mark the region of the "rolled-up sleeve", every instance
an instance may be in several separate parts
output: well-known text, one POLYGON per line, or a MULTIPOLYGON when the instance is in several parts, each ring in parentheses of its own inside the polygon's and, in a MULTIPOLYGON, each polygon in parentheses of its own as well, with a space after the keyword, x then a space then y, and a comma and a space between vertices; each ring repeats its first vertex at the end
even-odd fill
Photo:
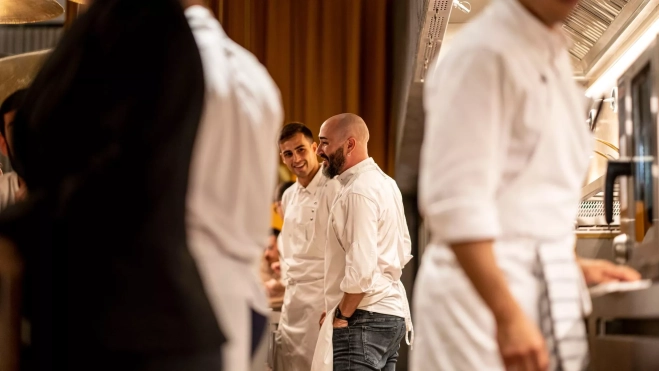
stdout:
POLYGON ((345 227, 342 239, 346 254, 346 261, 345 276, 341 283, 340 287, 343 292, 352 294, 367 293, 372 289, 373 284, 379 278, 378 265, 377 235, 378 227, 378 208, 375 202, 361 194, 351 194, 346 197, 344 207, 348 210, 345 227))
POLYGON ((436 75, 427 81, 424 96, 424 104, 426 115, 424 138, 421 156, 419 187, 419 205, 430 228, 433 242, 438 243, 470 242, 497 238, 500 234, 499 213, 496 202, 496 195, 502 172, 502 167, 510 135, 510 120, 506 118, 506 94, 502 60, 496 53, 479 50, 471 52, 454 53, 446 58, 439 67, 436 75))

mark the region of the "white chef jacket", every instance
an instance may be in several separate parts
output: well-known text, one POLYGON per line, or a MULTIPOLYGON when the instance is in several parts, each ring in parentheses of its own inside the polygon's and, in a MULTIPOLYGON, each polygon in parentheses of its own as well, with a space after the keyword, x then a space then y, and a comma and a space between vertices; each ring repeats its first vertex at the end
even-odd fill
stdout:
POLYGON ((367 293, 358 309, 407 318, 406 309, 407 299, 399 288, 403 286, 400 280, 403 268, 411 258, 411 244, 402 202, 402 197, 395 181, 388 176, 369 158, 347 170, 337 177, 343 188, 337 197, 330 211, 329 236, 327 243, 325 288, 327 309, 332 308, 340 302, 344 293, 367 293))
POLYGON ((282 242, 282 265, 287 267, 286 279, 287 287, 276 341, 277 345, 277 361, 278 369, 289 371, 309 371, 310 369, 319 332, 318 320, 325 309, 324 284, 324 258, 330 207, 341 186, 338 180, 330 179, 323 175, 321 168, 305 188, 298 181, 283 194, 282 207, 284 214, 284 221, 281 234, 282 242))
POLYGON ((206 101, 193 152, 187 202, 187 227, 190 249, 196 260, 209 297, 228 342, 223 350, 224 370, 247 370, 250 366, 251 309, 267 316, 268 302, 256 269, 267 243, 270 232, 271 191, 275 188, 278 160, 274 146, 283 117, 280 95, 278 89, 266 70, 253 55, 228 38, 220 24, 208 9, 200 6, 186 8, 185 13, 192 30, 202 58, 206 85, 206 101))
POLYGON ((322 166, 306 188, 297 182, 286 190, 282 198, 282 207, 284 214, 284 222, 281 234, 282 241, 281 256, 287 266, 287 278, 298 281, 308 281, 324 278, 324 257, 329 209, 341 186, 337 180, 328 178, 322 174, 322 166))
POLYGON ((424 255, 415 290, 416 347, 412 355, 412 370, 503 369, 497 347, 493 318, 458 265, 448 245, 452 243, 494 239, 497 262, 507 279, 512 293, 528 316, 544 328, 548 312, 538 312, 542 302, 550 300, 553 337, 548 343, 564 359, 552 359, 553 368, 561 360, 564 370, 579 369, 587 351, 581 315, 589 310, 582 291, 583 278, 574 260, 574 225, 591 147, 591 137, 585 122, 584 96, 573 80, 565 39, 558 29, 552 30, 542 24, 515 0, 497 0, 457 35, 451 49, 426 82, 424 98, 426 125, 420 172, 420 208, 431 231, 431 244, 424 255), (538 270, 544 279, 538 281, 538 270))
POLYGON ((572 233, 584 177, 583 164, 588 162, 591 146, 591 137, 584 124, 585 97, 573 80, 566 39, 558 30, 552 31, 538 21, 515 0, 496 0, 484 13, 467 26, 455 39, 450 53, 425 85, 426 130, 422 154, 422 170, 420 174, 420 207, 431 230, 433 243, 493 239, 508 234, 542 238, 572 233), (565 134, 567 143, 557 143, 555 161, 547 164, 547 172, 554 174, 559 168, 562 176, 554 182, 544 181, 541 173, 534 187, 519 187, 519 175, 532 158, 543 125, 556 125, 551 110, 555 99, 568 98, 567 109, 575 124, 565 134))
POLYGON ((357 309, 402 317, 405 321, 407 330, 406 340, 409 345, 413 342, 413 331, 410 312, 405 289, 400 279, 404 267, 411 259, 411 242, 403 209, 402 196, 395 181, 385 174, 372 159, 368 158, 336 177, 343 187, 336 198, 331 209, 325 253, 325 289, 327 317, 321 328, 312 363, 311 371, 328 371, 333 369, 332 319, 344 293, 365 294, 357 309))

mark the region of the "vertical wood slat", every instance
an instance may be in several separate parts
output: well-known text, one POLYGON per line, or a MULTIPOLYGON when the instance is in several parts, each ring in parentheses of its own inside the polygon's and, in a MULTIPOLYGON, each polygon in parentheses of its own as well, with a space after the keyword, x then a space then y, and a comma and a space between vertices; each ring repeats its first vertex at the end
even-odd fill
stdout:
POLYGON ((62 28, 58 26, 41 26, 23 25, 15 26, 4 26, 0 27, 0 56, 6 56, 53 48, 57 43, 62 33, 62 28))
POLYGON ((70 28, 70 27, 76 19, 78 15, 79 11, 79 4, 71 2, 72 1, 67 1, 66 5, 65 14, 65 19, 64 28, 66 29, 70 28))
POLYGON ((210 0, 210 6, 218 17, 229 37, 249 50, 266 66, 281 91, 286 121, 301 121, 308 125, 317 136, 321 123, 330 116, 344 112, 351 112, 361 115, 367 123, 371 132, 370 149, 371 155, 382 168, 392 174, 395 131, 390 130, 389 108, 390 96, 390 66, 387 61, 389 44, 388 31, 390 24, 388 11, 393 5, 393 0, 210 0))

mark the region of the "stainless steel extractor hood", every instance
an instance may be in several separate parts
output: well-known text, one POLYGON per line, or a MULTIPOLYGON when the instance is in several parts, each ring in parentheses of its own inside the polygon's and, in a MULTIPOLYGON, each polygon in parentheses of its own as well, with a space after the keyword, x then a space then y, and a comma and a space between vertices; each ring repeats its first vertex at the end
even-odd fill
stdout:
POLYGON ((625 40, 635 29, 637 24, 648 16, 651 11, 655 9, 659 1, 655 0, 581 0, 563 25, 563 29, 571 40, 572 44, 570 50, 576 77, 587 77, 596 65, 606 56, 607 52, 615 51, 616 45, 625 40))

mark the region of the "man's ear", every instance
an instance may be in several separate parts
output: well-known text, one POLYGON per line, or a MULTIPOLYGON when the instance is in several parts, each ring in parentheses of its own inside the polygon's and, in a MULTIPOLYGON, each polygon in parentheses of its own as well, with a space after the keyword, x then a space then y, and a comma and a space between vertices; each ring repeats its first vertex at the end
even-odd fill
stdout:
POLYGON ((356 142, 355 138, 352 138, 352 137, 347 140, 347 153, 351 153, 355 148, 356 146, 356 142))
POLYGON ((7 143, 4 136, 0 134, 0 153, 1 151, 3 155, 7 157, 9 156, 9 153, 7 143))
POLYGON ((315 154, 316 150, 317 152, 318 144, 315 142, 313 142, 311 146, 311 148, 315 154))

